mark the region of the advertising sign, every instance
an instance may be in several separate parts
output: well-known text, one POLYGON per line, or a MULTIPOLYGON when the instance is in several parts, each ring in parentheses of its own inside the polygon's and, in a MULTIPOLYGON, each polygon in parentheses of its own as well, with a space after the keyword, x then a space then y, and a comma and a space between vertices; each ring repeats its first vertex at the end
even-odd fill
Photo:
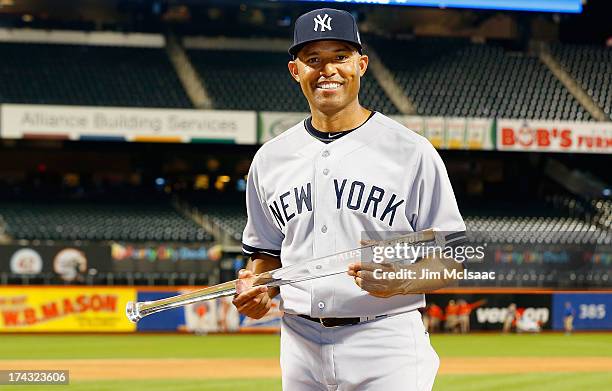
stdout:
POLYGON ((93 244, 80 246, 72 245, 20 245, 9 244, 0 246, 0 271, 8 271, 13 274, 30 275, 51 272, 66 282, 83 281, 88 272, 107 272, 112 270, 110 246, 93 244))
POLYGON ((96 287, 35 287, 29 286, 16 288, 12 287, 0 287, 0 332, 120 332, 135 331, 135 326, 126 318, 125 308, 128 301, 132 301, 137 297, 134 288, 96 287))
POLYGON ((541 12, 570 13, 578 13, 582 12, 584 1, 578 0, 539 0, 535 1, 531 0, 446 0, 442 1, 436 0, 334 0, 280 0, 283 1, 301 1, 324 2, 353 3, 363 3, 379 5, 404 6, 436 7, 443 8, 466 8, 496 10, 524 11, 541 12))
POLYGON ((548 121, 517 120, 499 119, 497 123, 497 149, 507 151, 569 152, 590 153, 612 153, 612 123, 592 122, 548 121))
POLYGON ((395 115, 390 117, 411 130, 427 138, 436 149, 457 149, 490 150, 494 149, 494 144, 492 136, 494 133, 494 120, 483 118, 441 117, 412 116, 404 115, 395 115))
POLYGON ((310 115, 309 113, 297 112, 259 112, 260 133, 259 142, 262 144, 277 136, 302 121, 310 115))
MULTIPOLYGON (((465 149, 488 150, 493 149, 494 145, 491 136, 494 129, 492 120, 479 118, 461 118, 429 117, 409 115, 392 115, 391 118, 411 130, 429 139, 436 149, 465 149)), ((295 112, 261 112, 259 116, 260 120, 260 143, 266 142, 304 120, 310 114, 295 112)))
POLYGON ((553 295, 553 330, 564 330, 564 318, 568 315, 573 315, 573 328, 576 330, 612 330, 612 293, 609 292, 605 293, 558 293, 553 295))
POLYGON ((1 106, 1 123, 0 136, 4 138, 28 138, 119 141, 166 142, 197 142, 251 144, 256 144, 257 121, 255 112, 245 111, 133 108, 68 106, 25 105, 6 104, 1 106))
MULTIPOLYGON (((252 319, 239 314, 232 302, 233 297, 222 297, 217 299, 204 301, 188 305, 184 307, 149 315, 138 322, 138 331, 185 331, 198 334, 219 333, 262 332, 278 332, 280 328, 281 311, 279 310, 280 302, 278 298, 273 298, 271 310, 262 319, 252 319)), ((160 291, 138 291, 138 301, 151 301, 190 292, 190 290, 165 291, 160 289, 160 291)))
POLYGON ((486 293, 478 294, 433 294, 427 295, 427 304, 434 303, 441 308, 444 318, 442 322, 444 328, 449 320, 448 314, 454 314, 462 308, 466 308, 464 312, 469 318, 469 330, 502 330, 508 321, 510 330, 518 330, 529 325, 538 330, 551 328, 552 318, 551 305, 551 294, 490 294, 486 293))

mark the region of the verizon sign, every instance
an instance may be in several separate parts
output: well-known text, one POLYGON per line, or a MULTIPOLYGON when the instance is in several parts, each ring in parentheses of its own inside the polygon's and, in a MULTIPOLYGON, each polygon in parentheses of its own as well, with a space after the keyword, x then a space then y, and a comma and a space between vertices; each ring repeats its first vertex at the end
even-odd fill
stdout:
MULTIPOLYGON (((483 324, 483 323, 500 324, 504 323, 509 314, 508 308, 492 307, 485 307, 476 309, 476 318, 477 322, 483 324)), ((544 307, 518 307, 516 311, 519 317, 524 317, 538 323, 545 324, 547 323, 550 317, 550 312, 548 308, 544 307)))
POLYGON ((585 122, 512 120, 500 119, 497 123, 497 149, 509 151, 569 152, 592 153, 612 153, 612 122, 585 122))

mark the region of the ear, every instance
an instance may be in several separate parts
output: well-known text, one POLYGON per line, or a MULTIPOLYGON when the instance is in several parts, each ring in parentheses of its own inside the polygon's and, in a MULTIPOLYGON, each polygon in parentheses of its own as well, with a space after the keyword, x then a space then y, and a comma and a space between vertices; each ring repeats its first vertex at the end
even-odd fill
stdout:
POLYGON ((297 61, 289 61, 288 64, 288 69, 293 79, 297 81, 299 84, 300 80, 298 66, 296 62, 297 61))
POLYGON ((365 73, 367 69, 369 62, 369 57, 366 55, 361 55, 359 59, 359 64, 360 74, 361 78, 365 73))

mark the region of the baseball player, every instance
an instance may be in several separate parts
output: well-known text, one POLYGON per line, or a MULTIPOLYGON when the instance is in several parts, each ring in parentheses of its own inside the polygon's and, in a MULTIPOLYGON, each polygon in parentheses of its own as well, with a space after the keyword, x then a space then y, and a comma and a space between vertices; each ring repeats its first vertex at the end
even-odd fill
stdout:
MULTIPOLYGON (((364 232, 410 232, 433 228, 454 233, 445 236, 449 244, 462 240, 465 229, 442 159, 427 140, 380 113, 369 110, 359 104, 360 79, 368 68, 368 58, 363 52, 356 22, 348 12, 332 9, 320 9, 303 14, 295 23, 293 44, 289 49, 292 59, 288 64, 290 75, 299 84, 310 108, 311 116, 262 146, 253 159, 247 182, 247 223, 243 235, 243 251, 252 258, 249 269, 240 271, 240 278, 358 247, 364 232)), ((438 357, 431 346, 418 309, 425 307, 424 292, 447 286, 449 279, 400 279, 376 278, 375 270, 396 271, 400 268, 439 270, 446 268, 462 270, 462 265, 451 260, 431 257, 414 264, 358 262, 349 266, 346 274, 306 281, 280 287, 283 316, 281 324, 281 364, 283 389, 292 391, 311 390, 431 390, 439 362, 438 357)), ((279 290, 256 287, 236 295, 233 302, 241 314, 256 318, 265 316, 279 290)))
POLYGON ((573 323, 575 315, 575 311, 570 302, 565 302, 564 309, 564 314, 563 318, 564 330, 566 335, 570 335, 572 333, 573 329, 573 323))

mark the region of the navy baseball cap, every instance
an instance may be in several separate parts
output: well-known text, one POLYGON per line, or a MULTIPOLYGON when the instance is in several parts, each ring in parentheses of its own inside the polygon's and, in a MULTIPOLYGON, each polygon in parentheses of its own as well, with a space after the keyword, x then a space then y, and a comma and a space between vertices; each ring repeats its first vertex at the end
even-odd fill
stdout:
POLYGON ((346 42, 356 47, 360 54, 362 51, 362 46, 356 22, 352 15, 346 11, 328 8, 324 8, 308 12, 302 15, 296 20, 294 28, 294 40, 293 44, 288 51, 294 58, 301 48, 308 43, 323 40, 337 40, 346 42))

